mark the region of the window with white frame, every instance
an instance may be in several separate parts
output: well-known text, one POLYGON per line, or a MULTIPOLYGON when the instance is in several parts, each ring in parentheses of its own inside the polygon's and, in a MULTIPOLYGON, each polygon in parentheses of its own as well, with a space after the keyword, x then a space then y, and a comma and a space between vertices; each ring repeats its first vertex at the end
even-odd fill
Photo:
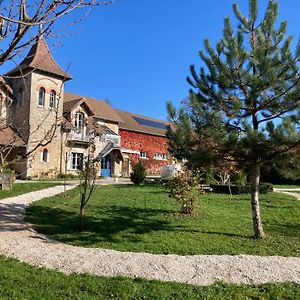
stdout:
POLYGON ((50 95, 49 107, 51 108, 55 108, 56 104, 56 92, 53 90, 51 90, 50 95))
POLYGON ((71 152, 70 159, 70 168, 73 170, 82 170, 83 166, 83 153, 81 153, 71 152))
POLYGON ((39 90, 39 93, 38 104, 40 107, 44 107, 45 105, 45 90, 42 86, 39 90))
POLYGON ((147 152, 141 151, 140 152, 140 158, 148 158, 147 152))
POLYGON ((77 112, 75 116, 75 126, 77 130, 82 129, 84 124, 84 114, 80 112, 77 112))
POLYGON ((159 153, 155 153, 154 155, 154 159, 159 160, 167 160, 167 158, 168 158, 166 154, 159 153))

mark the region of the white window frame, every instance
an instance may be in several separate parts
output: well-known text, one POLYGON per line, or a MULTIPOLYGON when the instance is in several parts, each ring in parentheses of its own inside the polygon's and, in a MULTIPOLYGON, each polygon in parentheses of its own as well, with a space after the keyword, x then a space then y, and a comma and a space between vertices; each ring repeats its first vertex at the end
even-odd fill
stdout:
POLYGON ((41 87, 39 90, 38 99, 38 106, 40 107, 44 107, 45 105, 45 98, 46 92, 45 88, 41 87), (41 97, 41 93, 43 90, 43 97, 41 97))
POLYGON ((83 162, 84 156, 83 158, 83 153, 75 152, 71 152, 70 155, 70 162, 69 160, 70 166, 70 170, 74 170, 79 171, 83 169, 83 162), (75 164, 73 164, 73 163, 75 159, 75 164), (81 162, 80 164, 80 160, 81 158, 81 162))
POLYGON ((75 117, 75 126, 77 130, 82 130, 84 126, 84 114, 81 112, 76 112, 75 117))
POLYGON ((168 160, 167 154, 159 153, 155 153, 153 158, 156 160, 168 160))
POLYGON ((140 158, 145 159, 149 158, 148 157, 148 156, 147 152, 143 151, 140 151, 140 155, 139 153, 140 158))
POLYGON ((51 90, 50 95, 49 106, 52 110, 53 109, 56 107, 56 92, 55 90, 51 90))

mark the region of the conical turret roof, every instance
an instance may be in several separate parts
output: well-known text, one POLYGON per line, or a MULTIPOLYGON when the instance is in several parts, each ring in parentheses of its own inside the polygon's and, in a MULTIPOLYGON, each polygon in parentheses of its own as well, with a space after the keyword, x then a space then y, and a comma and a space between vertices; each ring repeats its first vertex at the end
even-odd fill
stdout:
POLYGON ((37 41, 31 48, 27 55, 21 63, 16 67, 12 70, 5 74, 7 76, 11 76, 22 73, 28 69, 34 69, 43 71, 63 78, 68 81, 73 78, 60 67, 53 58, 47 45, 43 37, 39 37, 37 41))

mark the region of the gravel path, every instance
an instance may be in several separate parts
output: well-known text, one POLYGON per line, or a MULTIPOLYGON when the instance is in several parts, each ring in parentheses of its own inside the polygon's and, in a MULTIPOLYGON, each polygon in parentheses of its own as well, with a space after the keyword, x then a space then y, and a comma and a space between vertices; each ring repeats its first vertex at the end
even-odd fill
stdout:
MULTIPOLYGON (((189 256, 167 255, 157 255, 142 253, 121 252, 95 248, 86 248, 67 245, 48 239, 43 235, 36 233, 29 224, 24 222, 24 210, 29 203, 63 192, 63 186, 57 186, 40 191, 34 192, 0 201, 0 254, 13 257, 35 266, 41 266, 67 273, 88 273, 103 276, 126 276, 188 283, 198 285, 209 285, 220 280, 233 283, 257 284, 271 282, 295 282, 300 283, 300 258, 275 256, 267 257, 244 255, 201 255, 189 256)), ((68 189, 74 188, 68 185, 68 189)))
POLYGON ((275 192, 279 193, 283 193, 294 197, 298 200, 300 200, 300 189, 296 188, 298 189, 274 189, 275 192))

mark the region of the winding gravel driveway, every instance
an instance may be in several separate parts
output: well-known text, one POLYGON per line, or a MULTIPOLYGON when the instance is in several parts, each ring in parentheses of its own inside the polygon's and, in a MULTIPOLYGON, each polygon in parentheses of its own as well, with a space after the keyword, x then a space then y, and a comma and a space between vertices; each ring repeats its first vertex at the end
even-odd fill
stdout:
MULTIPOLYGON (((0 202, 0 254, 16 258, 31 265, 45 267, 63 272, 67 274, 74 273, 88 273, 103 276, 125 276, 188 283, 198 285, 209 285, 220 280, 230 283, 236 283, 257 284, 271 282, 295 282, 300 283, 300 258, 275 256, 267 257, 244 255, 201 255, 189 256, 167 255, 156 255, 144 253, 118 252, 119 251, 71 246, 48 239, 46 236, 36 233, 29 224, 24 222, 24 210, 29 203, 63 192, 63 186, 57 186, 43 190, 5 199, 0 202)), ((68 186, 69 190, 75 186, 68 186)))

